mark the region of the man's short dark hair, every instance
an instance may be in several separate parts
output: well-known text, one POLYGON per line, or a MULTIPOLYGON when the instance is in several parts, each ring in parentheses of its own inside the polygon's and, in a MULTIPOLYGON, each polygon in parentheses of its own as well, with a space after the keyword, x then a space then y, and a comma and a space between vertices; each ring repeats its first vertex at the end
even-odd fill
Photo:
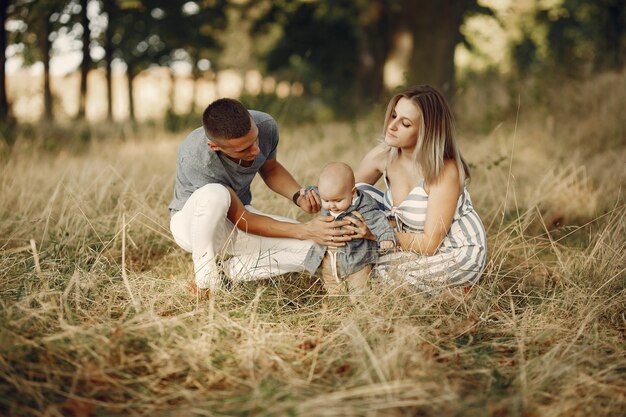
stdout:
POLYGON ((203 126, 209 139, 226 139, 237 138, 247 135, 251 128, 251 118, 247 109, 237 100, 227 98, 223 98, 215 101, 206 108, 203 114, 203 126))

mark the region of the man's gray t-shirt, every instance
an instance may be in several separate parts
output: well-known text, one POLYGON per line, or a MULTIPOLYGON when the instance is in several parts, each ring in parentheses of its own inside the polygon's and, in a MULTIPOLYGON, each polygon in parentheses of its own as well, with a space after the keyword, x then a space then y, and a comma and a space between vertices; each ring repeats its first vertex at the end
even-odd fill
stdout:
POLYGON ((182 209, 185 203, 193 192, 207 184, 216 183, 231 187, 236 193, 245 206, 251 203, 250 183, 263 164, 268 160, 275 159, 279 139, 277 125, 273 118, 266 113, 250 110, 251 116, 258 128, 258 135, 260 151, 250 167, 243 167, 212 149, 208 145, 208 140, 203 127, 196 129, 189 134, 179 147, 177 155, 176 176, 173 199, 169 206, 171 215, 182 209))

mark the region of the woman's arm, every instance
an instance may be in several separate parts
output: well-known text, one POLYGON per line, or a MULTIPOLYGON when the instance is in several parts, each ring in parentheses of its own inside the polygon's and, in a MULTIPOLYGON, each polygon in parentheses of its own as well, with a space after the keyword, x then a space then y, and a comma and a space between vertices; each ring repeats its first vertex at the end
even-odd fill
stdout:
POLYGON ((440 180, 435 184, 428 185, 428 191, 429 195, 425 221, 424 232, 416 233, 409 233, 401 232, 397 233, 399 245, 403 250, 413 252, 430 256, 436 253, 448 232, 452 223, 458 199, 461 192, 459 182, 459 173, 455 161, 449 160, 444 162, 444 168, 440 180))
POLYGON ((380 144, 368 152, 361 162, 355 173, 355 178, 357 183, 362 182, 373 185, 381 176, 384 169, 387 152, 384 144, 380 144))
MULTIPOLYGON (((460 192, 459 175, 455 161, 444 161, 444 169, 440 181, 436 184, 429 185, 429 195, 424 232, 416 233, 400 232, 396 233, 399 248, 403 250, 430 256, 435 254, 446 236, 451 226, 460 192)), ((361 238, 375 240, 374 236, 367 226, 363 217, 359 212, 353 212, 357 218, 349 216, 345 217, 353 224, 343 227, 353 232, 352 239, 361 238)))

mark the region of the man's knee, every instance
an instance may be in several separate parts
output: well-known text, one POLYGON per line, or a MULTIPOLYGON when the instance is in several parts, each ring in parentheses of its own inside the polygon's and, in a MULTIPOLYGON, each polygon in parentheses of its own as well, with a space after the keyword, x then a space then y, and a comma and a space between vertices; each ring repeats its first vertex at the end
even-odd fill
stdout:
POLYGON ((215 215, 222 214, 225 216, 230 206, 231 200, 230 194, 226 187, 220 184, 208 184, 194 191, 191 198, 195 199, 196 209, 210 209, 215 215))

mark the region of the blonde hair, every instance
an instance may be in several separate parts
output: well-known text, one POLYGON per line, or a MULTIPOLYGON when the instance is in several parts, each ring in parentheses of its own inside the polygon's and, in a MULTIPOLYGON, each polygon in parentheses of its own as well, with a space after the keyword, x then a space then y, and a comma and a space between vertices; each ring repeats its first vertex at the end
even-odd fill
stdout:
MULTIPOLYGON (((443 170, 445 159, 452 159, 456 162, 459 173, 461 188, 470 180, 469 167, 461 155, 455 137, 453 116, 443 95, 435 89, 426 85, 419 85, 408 89, 396 95, 390 100, 386 112, 383 133, 385 135, 397 102, 402 98, 408 99, 420 109, 419 131, 413 158, 416 166, 424 177, 426 183, 432 184, 437 183, 443 170)), ((388 147, 388 160, 394 160, 398 154, 398 148, 388 147)))

